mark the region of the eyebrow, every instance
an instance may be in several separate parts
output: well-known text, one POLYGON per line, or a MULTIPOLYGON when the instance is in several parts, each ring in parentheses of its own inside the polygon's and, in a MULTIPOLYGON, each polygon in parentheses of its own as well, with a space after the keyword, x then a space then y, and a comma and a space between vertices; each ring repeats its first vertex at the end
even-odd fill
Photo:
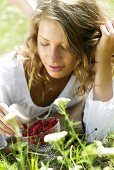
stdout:
POLYGON ((49 41, 49 40, 40 35, 38 36, 40 37, 48 41, 49 41))
MULTIPOLYGON (((38 36, 46 40, 46 41, 50 41, 49 40, 40 35, 38 36)), ((61 42, 59 43, 63 43, 65 42, 61 42)))

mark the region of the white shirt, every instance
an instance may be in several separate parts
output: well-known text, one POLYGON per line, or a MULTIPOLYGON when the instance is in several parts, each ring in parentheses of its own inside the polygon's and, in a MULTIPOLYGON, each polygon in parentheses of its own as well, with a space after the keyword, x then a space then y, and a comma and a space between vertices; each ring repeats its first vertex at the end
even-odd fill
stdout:
MULTIPOLYGON (((43 107, 38 106, 34 104, 31 98, 24 73, 24 70, 19 58, 19 56, 17 56, 15 52, 12 52, 8 54, 7 55, 0 58, 0 103, 5 103, 9 106, 11 107, 12 106, 20 112, 24 114, 25 116, 30 118, 37 117, 44 113, 50 113, 50 111, 55 111, 56 109, 52 102, 49 106, 43 107)), ((84 121, 87 138, 89 141, 93 141, 95 139, 102 139, 110 130, 114 130, 114 98, 107 102, 98 101, 94 101, 93 98, 93 90, 91 90, 86 101, 86 103, 84 111, 84 116, 83 121, 84 121), (94 129, 97 128, 97 130, 94 129)), ((76 76, 72 75, 67 84, 63 90, 58 97, 59 98, 63 97, 70 98, 71 102, 69 103, 68 107, 72 107, 80 102, 83 98, 83 95, 82 97, 76 96, 74 94, 76 87, 76 76)), ((3 140, 4 142, 3 137, 4 136, 0 135, 0 143, 2 142, 5 147, 3 140)), ((77 81, 77 86, 78 88, 79 84, 77 81)), ((113 91, 114 89, 114 82, 113 84, 113 91)))

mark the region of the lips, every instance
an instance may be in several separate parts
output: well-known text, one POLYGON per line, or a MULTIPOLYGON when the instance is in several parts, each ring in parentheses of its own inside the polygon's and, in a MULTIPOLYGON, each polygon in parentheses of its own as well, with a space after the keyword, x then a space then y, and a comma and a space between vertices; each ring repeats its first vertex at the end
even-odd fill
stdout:
POLYGON ((65 67, 63 66, 55 66, 49 65, 50 69, 53 71, 60 71, 65 67))

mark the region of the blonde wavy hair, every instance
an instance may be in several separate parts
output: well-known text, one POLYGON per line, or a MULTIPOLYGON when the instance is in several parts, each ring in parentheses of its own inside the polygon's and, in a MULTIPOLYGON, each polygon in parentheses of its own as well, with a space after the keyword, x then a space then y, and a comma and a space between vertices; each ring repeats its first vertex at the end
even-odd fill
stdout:
POLYGON ((39 82, 48 82, 48 78, 47 74, 43 75, 44 69, 45 69, 40 59, 37 48, 37 35, 38 33, 40 20, 45 17, 46 18, 50 19, 55 20, 60 23, 65 33, 68 42, 68 46, 67 50, 74 56, 75 56, 77 61, 73 74, 76 75, 77 79, 80 83, 80 85, 76 92, 80 95, 83 95, 86 91, 90 90, 93 84, 95 75, 95 49, 98 42, 101 36, 100 25, 102 25, 105 21, 105 19, 97 4, 95 0, 87 1, 89 0, 39 0, 38 5, 36 9, 33 13, 31 18, 29 31, 27 36, 26 43, 26 47, 27 47, 25 51, 23 51, 23 55, 25 56, 24 67, 26 75, 27 80, 29 80, 33 67, 34 71, 32 85, 34 85, 39 82))

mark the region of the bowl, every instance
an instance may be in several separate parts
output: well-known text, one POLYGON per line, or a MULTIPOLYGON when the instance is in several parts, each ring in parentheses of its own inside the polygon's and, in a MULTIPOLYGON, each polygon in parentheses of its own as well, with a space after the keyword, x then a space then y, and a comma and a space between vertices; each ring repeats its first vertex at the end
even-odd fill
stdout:
POLYGON ((23 129, 21 129, 22 135, 22 140, 27 142, 31 150, 37 152, 35 151, 42 152, 46 152, 50 150, 53 146, 44 142, 44 137, 45 135, 57 132, 61 131, 60 130, 60 124, 59 119, 58 119, 54 117, 49 117, 51 118, 43 119, 39 119, 26 125, 27 124, 23 124, 23 129))

